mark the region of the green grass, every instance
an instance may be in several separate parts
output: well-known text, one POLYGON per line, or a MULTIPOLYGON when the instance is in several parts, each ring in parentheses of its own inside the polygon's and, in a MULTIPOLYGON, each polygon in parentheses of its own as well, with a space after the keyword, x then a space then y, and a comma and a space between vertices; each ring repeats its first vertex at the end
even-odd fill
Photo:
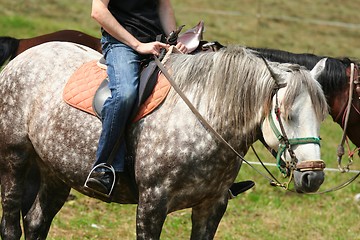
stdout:
MULTIPOLYGON (((205 21, 206 31, 204 35, 206 40, 217 40, 225 44, 235 43, 249 46, 275 48, 298 52, 309 52, 322 55, 360 57, 359 43, 360 35, 360 2, 347 0, 343 1, 307 0, 294 1, 274 0, 231 0, 221 1, 199 0, 172 0, 179 25, 184 23, 188 27, 193 27, 200 19, 205 21), (336 21, 349 23, 348 27, 336 26, 336 21)), ((359 180, 339 191, 322 195, 299 195, 269 186, 268 181, 244 164, 237 180, 251 179, 256 182, 256 187, 230 202, 226 213, 216 235, 216 239, 316 239, 321 240, 336 239, 360 239, 360 203, 354 201, 354 195, 360 192, 359 180)), ((73 29, 80 30, 99 37, 99 27, 90 17, 91 0, 20 0, 12 1, 0 0, 0 34, 23 38, 31 37, 63 29, 73 29)), ((132 205, 106 204, 73 191, 76 200, 68 201, 54 220, 48 239, 134 239, 136 206, 132 205)), ((170 214, 166 220, 162 234, 162 239, 188 239, 191 231, 191 211, 187 209, 170 214)), ((328 118, 321 127, 322 145, 322 155, 328 167, 336 167, 336 149, 341 137, 341 129, 328 118)), ((341 174, 337 172, 326 172, 326 180, 321 190, 327 189, 345 181, 355 174, 341 174)), ((268 154, 260 144, 256 143, 256 149, 265 162, 274 162, 273 158, 268 154)), ((249 152, 246 156, 247 160, 256 161, 253 153, 249 152)), ((276 177, 282 178, 277 169, 269 167, 276 177)), ((360 169, 360 162, 357 156, 353 169, 360 169)))

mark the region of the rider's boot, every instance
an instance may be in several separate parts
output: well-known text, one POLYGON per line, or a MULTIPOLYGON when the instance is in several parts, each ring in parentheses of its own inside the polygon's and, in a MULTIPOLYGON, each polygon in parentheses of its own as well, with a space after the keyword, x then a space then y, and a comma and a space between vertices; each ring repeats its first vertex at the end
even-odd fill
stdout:
POLYGON ((256 185, 255 184, 253 181, 249 180, 245 181, 239 182, 236 183, 233 183, 229 190, 229 197, 230 199, 234 198, 241 193, 246 191, 251 188, 256 185))

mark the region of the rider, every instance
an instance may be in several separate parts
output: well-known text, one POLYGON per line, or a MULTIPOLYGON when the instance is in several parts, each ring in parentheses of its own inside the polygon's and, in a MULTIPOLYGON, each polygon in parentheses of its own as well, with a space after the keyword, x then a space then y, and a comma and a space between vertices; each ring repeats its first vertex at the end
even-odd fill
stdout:
MULTIPOLYGON (((88 187, 105 194, 109 194, 113 181, 114 176, 109 169, 97 166, 108 161, 111 153, 114 148, 119 137, 123 137, 125 127, 134 104, 137 97, 139 79, 140 61, 150 55, 158 55, 163 48, 167 49, 169 45, 155 40, 158 35, 163 35, 167 36, 171 31, 176 30, 176 24, 174 14, 170 0, 92 0, 92 11, 91 16, 102 26, 102 49, 106 60, 107 72, 109 79, 109 87, 111 91, 111 96, 105 101, 102 112, 102 131, 100 137, 96 156, 95 169, 86 183, 88 187)), ((125 145, 123 140, 117 155, 112 164, 116 172, 124 172, 125 145)), ((179 42, 176 47, 182 52, 186 52, 186 47, 179 42)))
MULTIPOLYGON (((115 180, 114 175, 109 168, 101 167, 101 164, 107 163, 112 151, 115 147, 119 137, 123 137, 125 127, 134 104, 137 97, 139 79, 140 61, 150 55, 159 55, 162 48, 168 49, 169 45, 155 40, 158 35, 163 35, 167 36, 176 29, 175 17, 170 0, 92 0, 92 11, 91 16, 102 26, 102 39, 101 39, 103 55, 105 56, 109 81, 109 87, 111 91, 111 96, 105 101, 102 112, 102 131, 100 137, 94 165, 94 170, 89 177, 85 185, 90 188, 98 192, 109 195, 111 192, 111 186, 115 180)), ((112 164, 116 172, 124 172, 125 146, 124 140, 122 141, 117 155, 112 164)), ((253 182, 239 182, 235 190, 245 191, 253 186, 253 182)), ((188 48, 179 41, 176 46, 181 52, 185 53, 188 48)))

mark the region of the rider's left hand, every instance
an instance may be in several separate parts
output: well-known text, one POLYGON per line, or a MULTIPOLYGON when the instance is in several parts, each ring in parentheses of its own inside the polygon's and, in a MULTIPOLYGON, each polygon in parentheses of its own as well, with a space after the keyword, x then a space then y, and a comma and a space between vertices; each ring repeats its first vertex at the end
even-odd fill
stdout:
POLYGON ((179 42, 176 44, 176 47, 179 51, 183 53, 187 53, 188 49, 187 48, 183 43, 179 42))

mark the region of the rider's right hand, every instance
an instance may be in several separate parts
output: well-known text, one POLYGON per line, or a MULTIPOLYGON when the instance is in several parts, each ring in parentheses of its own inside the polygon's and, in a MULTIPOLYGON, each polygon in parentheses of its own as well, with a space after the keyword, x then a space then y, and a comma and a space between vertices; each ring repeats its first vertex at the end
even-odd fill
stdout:
POLYGON ((165 48, 167 51, 170 46, 171 45, 163 43, 156 41, 154 42, 145 43, 141 43, 135 48, 135 52, 136 51, 141 54, 152 54, 157 56, 160 54, 161 50, 161 49, 165 48))

